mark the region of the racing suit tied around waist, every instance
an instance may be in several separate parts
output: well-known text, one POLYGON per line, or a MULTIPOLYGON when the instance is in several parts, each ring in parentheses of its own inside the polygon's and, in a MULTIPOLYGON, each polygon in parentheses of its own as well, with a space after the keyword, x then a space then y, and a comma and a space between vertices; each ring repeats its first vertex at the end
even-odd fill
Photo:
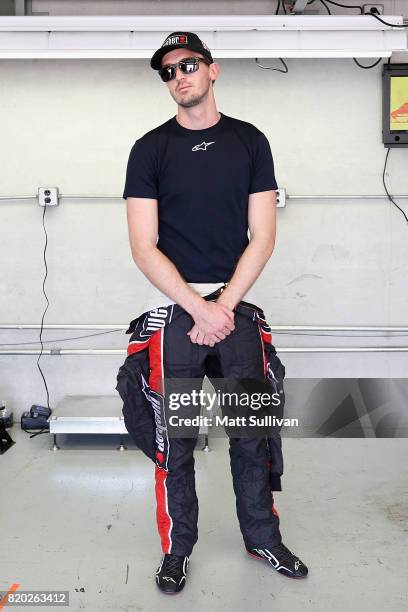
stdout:
MULTIPOLYGON (((166 453, 166 428, 160 415, 163 400, 161 383, 162 371, 154 365, 159 362, 160 345, 158 332, 187 313, 178 303, 144 313, 131 321, 125 333, 130 335, 125 361, 118 371, 116 388, 123 401, 123 413, 126 429, 140 450, 158 466, 162 466, 161 459, 166 453)), ((279 393, 283 410, 285 399, 283 380, 285 376, 285 367, 281 362, 272 343, 271 329, 265 318, 263 310, 250 302, 240 301, 233 310, 257 323, 263 347, 264 371, 265 378, 275 393, 279 393)), ((269 478, 271 491, 282 491, 281 478, 283 471, 282 443, 279 428, 274 436, 267 438, 269 457, 269 478)), ((203 298, 207 301, 215 301, 226 287, 225 285, 203 298)))

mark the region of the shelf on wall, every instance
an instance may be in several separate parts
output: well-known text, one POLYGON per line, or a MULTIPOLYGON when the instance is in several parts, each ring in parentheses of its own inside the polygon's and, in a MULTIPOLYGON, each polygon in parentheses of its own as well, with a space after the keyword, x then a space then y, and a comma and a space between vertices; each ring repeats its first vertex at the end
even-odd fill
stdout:
MULTIPOLYGON (((153 16, 62 16, 0 17, 0 59, 22 58, 150 58, 169 33, 182 30, 195 32, 209 47, 215 60, 223 58, 295 58, 390 57, 393 51, 407 51, 407 32, 405 28, 395 28, 386 25, 369 15, 209 15, 157 15, 153 16)), ((403 16, 381 16, 384 21, 397 25, 403 25, 403 16)))

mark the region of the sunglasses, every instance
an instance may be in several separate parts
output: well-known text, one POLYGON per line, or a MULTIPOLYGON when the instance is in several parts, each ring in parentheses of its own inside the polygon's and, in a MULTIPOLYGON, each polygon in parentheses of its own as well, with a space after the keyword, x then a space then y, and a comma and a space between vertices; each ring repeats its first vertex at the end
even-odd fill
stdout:
POLYGON ((161 68, 158 72, 163 82, 167 82, 173 80, 176 76, 177 68, 178 66, 183 74, 189 74, 193 73, 197 71, 199 67, 199 62, 201 61, 208 65, 212 63, 208 60, 203 58, 197 57, 189 57, 183 59, 176 63, 167 65, 161 68))

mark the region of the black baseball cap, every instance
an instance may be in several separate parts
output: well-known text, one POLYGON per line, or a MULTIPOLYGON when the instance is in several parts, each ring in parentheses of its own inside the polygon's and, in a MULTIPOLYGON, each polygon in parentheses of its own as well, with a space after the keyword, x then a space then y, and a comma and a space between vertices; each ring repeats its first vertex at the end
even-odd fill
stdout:
POLYGON ((165 54, 175 49, 184 48, 198 52, 208 59, 213 64, 213 59, 210 51, 206 44, 194 33, 190 32, 173 32, 172 34, 168 35, 160 48, 153 55, 150 62, 151 67, 155 70, 161 70, 161 60, 165 54))

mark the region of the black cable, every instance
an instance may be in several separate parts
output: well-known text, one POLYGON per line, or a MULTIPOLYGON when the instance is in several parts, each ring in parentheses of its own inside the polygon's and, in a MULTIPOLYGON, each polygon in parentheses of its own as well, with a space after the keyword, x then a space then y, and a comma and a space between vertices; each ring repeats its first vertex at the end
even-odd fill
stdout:
MULTIPOLYGON (((371 12, 365 13, 362 11, 364 10, 362 6, 356 6, 346 5, 336 2, 333 0, 320 0, 327 10, 330 15, 331 13, 325 2, 344 8, 351 8, 359 9, 361 14, 370 15, 377 17, 377 15, 371 12)), ((381 62, 382 58, 380 58, 374 63, 368 66, 365 66, 359 63, 357 59, 353 57, 353 61, 361 68, 364 69, 370 69, 376 66, 381 62)), ((388 24, 380 19, 380 21, 387 25, 393 26, 393 24, 388 24)), ((407 26, 402 26, 405 27, 407 26)))
MULTIPOLYGON (((363 7, 361 6, 356 6, 346 5, 336 2, 333 0, 325 0, 325 2, 322 1, 324 0, 321 0, 324 5, 326 1, 329 4, 331 4, 344 8, 359 9, 361 14, 363 14, 363 7)), ((331 14, 330 12, 329 10, 329 14, 331 14)), ((328 8, 327 5, 326 8, 328 8)))
POLYGON ((288 69, 287 65, 283 59, 281 58, 278 59, 283 63, 284 67, 285 65, 285 70, 273 68, 272 67, 264 66, 258 63, 258 58, 255 58, 255 61, 258 66, 263 69, 278 71, 282 73, 288 73, 288 69))
POLYGON ((385 179, 385 175, 388 158, 390 150, 390 147, 388 147, 387 153, 386 155, 383 173, 383 184, 387 195, 389 199, 403 215, 404 216, 406 221, 408 222, 408 219, 406 214, 403 209, 398 206, 389 193, 386 186, 385 179))
POLYGON ((324 0, 320 0, 320 1, 326 9, 329 15, 331 15, 331 12, 329 8, 326 4, 324 0))
MULTIPOLYGON (((361 6, 357 6, 345 5, 337 2, 333 0, 319 0, 325 7, 328 13, 331 14, 329 8, 326 3, 345 8, 355 9, 359 9, 361 14, 370 15, 385 25, 392 27, 403 28, 407 28, 408 25, 404 24, 395 24, 389 23, 385 21, 377 14, 373 12, 368 12, 364 13, 364 8, 361 6)), ((315 0, 308 0, 307 6, 315 2, 315 0)), ((281 1, 279 0, 279 5, 281 1)))
POLYGON ((377 14, 371 12, 369 13, 365 13, 365 15, 371 15, 382 23, 388 26, 399 28, 407 28, 408 26, 408 25, 404 24, 394 24, 386 22, 380 18, 377 14))
POLYGON ((44 248, 43 257, 46 271, 42 287, 44 295, 47 301, 47 305, 43 313, 41 323, 40 335, 39 337, 41 345, 41 351, 37 361, 37 366, 40 372, 43 379, 46 391, 47 397, 47 403, 48 409, 50 409, 49 398, 49 393, 47 384, 43 373, 41 368, 39 364, 40 359, 42 355, 43 349, 42 335, 44 318, 49 305, 49 301, 47 295, 45 291, 45 282, 48 274, 48 270, 46 258, 46 251, 48 242, 48 238, 44 220, 46 212, 47 206, 44 206, 42 221, 46 239, 44 248))
POLYGON ((287 13, 285 2, 287 0, 278 0, 277 5, 276 12, 275 10, 275 15, 279 14, 279 10, 281 7, 281 2, 283 8, 284 14, 288 14, 287 13))
POLYGON ((34 433, 31 431, 27 429, 24 429, 22 430, 28 434, 33 434, 29 436, 32 438, 43 433, 49 433, 49 428, 44 428, 34 433))
POLYGON ((368 66, 363 66, 365 65, 360 64, 356 58, 353 58, 353 61, 361 68, 366 69, 370 69, 374 67, 379 64, 379 62, 384 58, 380 57, 376 62, 368 66))
MULTIPOLYGON (((47 305, 43 313, 41 323, 40 335, 39 337, 41 345, 41 351, 37 360, 37 366, 40 372, 45 386, 47 397, 47 406, 50 411, 49 394, 48 387, 43 373, 39 363, 43 350, 42 334, 43 328, 44 317, 49 305, 49 301, 47 295, 45 291, 45 282, 48 274, 48 270, 46 258, 46 251, 48 243, 48 238, 46 229, 45 224, 45 218, 46 210, 47 206, 45 205, 43 210, 43 214, 42 221, 46 239, 44 249, 43 255, 45 267, 45 274, 42 287, 44 295, 47 301, 47 305)), ((49 433, 49 426, 48 426, 30 435, 30 438, 32 438, 43 433, 49 433)), ((31 432, 23 429, 25 432, 30 434, 31 432)))

